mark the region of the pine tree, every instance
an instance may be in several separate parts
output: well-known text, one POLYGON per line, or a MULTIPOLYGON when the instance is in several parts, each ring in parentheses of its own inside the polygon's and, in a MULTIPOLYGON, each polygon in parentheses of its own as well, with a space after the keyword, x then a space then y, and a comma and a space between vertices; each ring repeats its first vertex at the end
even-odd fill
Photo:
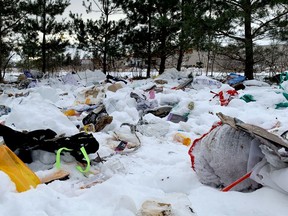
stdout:
POLYGON ((249 79, 254 79, 254 51, 255 41, 264 38, 269 38, 269 32, 273 31, 275 33, 275 28, 279 30, 287 28, 287 24, 288 4, 287 0, 272 0, 268 1, 264 0, 245 0, 241 1, 229 0, 216 0, 212 1, 213 6, 214 28, 217 32, 217 33, 239 43, 243 46, 245 54, 245 58, 244 62, 245 66, 245 76, 249 79))
POLYGON ((53 68, 55 68, 58 56, 62 54, 68 44, 68 40, 63 35, 68 26, 65 20, 57 20, 57 16, 62 15, 65 9, 69 6, 70 2, 69 0, 28 0, 26 4, 26 9, 29 16, 26 20, 25 24, 23 25, 22 32, 24 40, 22 44, 23 49, 22 51, 22 55, 27 57, 28 59, 32 57, 41 59, 41 70, 44 74, 49 68, 50 72, 53 68))
POLYGON ((9 0, 11 1, 4 0, 0 0, 0 82, 4 82, 5 70, 12 56, 11 53, 13 49, 15 46, 16 34, 19 26, 26 14, 21 12, 21 9, 23 5, 23 1, 15 0, 9 0))
POLYGON ((155 39, 155 26, 151 23, 153 23, 155 12, 156 14, 155 1, 153 0, 141 0, 137 1, 129 0, 128 1, 114 0, 114 2, 122 8, 127 17, 125 24, 125 30, 123 38, 124 45, 128 48, 129 57, 140 58, 146 60, 147 66, 146 78, 150 77, 151 70, 152 66, 152 57, 153 53, 156 48, 155 39))
POLYGON ((156 2, 156 6, 157 10, 155 22, 154 21, 156 32, 156 43, 160 45, 157 46, 156 53, 160 59, 159 74, 162 74, 165 70, 166 59, 173 54, 174 54, 178 47, 175 41, 177 37, 179 30, 180 30, 179 25, 179 20, 180 12, 179 7, 178 0, 168 0, 164 1, 160 0, 156 2))
POLYGON ((71 64, 73 68, 73 71, 78 71, 81 66, 81 57, 79 51, 78 49, 73 57, 71 64))
POLYGON ((98 3, 97 1, 85 0, 82 5, 86 8, 87 13, 100 13, 100 18, 97 20, 90 19, 84 20, 82 19, 82 15, 76 14, 70 14, 70 16, 73 20, 73 26, 72 32, 75 33, 79 42, 79 48, 86 50, 92 53, 94 59, 99 59, 102 64, 102 71, 106 74, 109 69, 108 59, 117 58, 121 52, 121 46, 119 40, 119 27, 117 22, 113 20, 109 20, 111 15, 118 12, 117 6, 110 0, 103 0, 98 3))
POLYGON ((164 72, 166 60, 168 56, 174 53, 177 48, 175 42, 177 34, 179 30, 179 4, 178 0, 152 0, 126 1, 114 0, 121 6, 127 17, 127 23, 128 21, 126 36, 126 41, 130 41, 130 47, 133 48, 133 55, 137 57, 140 54, 138 50, 141 50, 142 54, 147 56, 147 77, 150 77, 150 73, 152 56, 160 58, 160 65, 159 70, 160 74, 164 72))

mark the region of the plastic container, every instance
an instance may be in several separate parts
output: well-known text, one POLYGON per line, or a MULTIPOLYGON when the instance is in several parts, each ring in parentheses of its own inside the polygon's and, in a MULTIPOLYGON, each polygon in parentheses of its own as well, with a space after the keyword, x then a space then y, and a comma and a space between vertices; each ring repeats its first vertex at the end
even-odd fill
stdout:
POLYGON ((191 144, 191 139, 188 137, 180 133, 176 133, 174 136, 174 140, 182 143, 183 145, 188 146, 191 144))
POLYGON ((31 189, 31 187, 35 187, 39 184, 41 183, 41 182, 37 175, 12 151, 4 144, 0 145, 0 170, 6 173, 15 184, 18 192, 22 192, 31 189))

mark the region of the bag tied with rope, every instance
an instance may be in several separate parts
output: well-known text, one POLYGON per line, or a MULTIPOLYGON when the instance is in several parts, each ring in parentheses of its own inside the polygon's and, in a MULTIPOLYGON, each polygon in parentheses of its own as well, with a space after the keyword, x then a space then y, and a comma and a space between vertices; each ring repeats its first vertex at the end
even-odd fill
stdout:
POLYGON ((194 141, 189 150, 193 170, 195 171, 201 183, 221 189, 223 191, 233 190, 240 191, 252 191, 262 186, 269 186, 278 190, 278 186, 273 185, 270 173, 266 173, 270 170, 281 170, 286 169, 288 175, 288 155, 286 150, 288 150, 288 143, 280 136, 273 134, 262 128, 257 126, 244 123, 238 119, 223 115, 221 112, 216 115, 222 120, 213 126, 209 132, 194 141), (268 166, 270 168, 265 170, 268 166))

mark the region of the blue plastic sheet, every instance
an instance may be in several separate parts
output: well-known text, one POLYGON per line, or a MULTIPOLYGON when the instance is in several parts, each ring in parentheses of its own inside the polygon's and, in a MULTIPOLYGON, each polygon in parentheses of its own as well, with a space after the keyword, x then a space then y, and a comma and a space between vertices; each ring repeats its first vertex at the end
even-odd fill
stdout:
POLYGON ((230 73, 228 77, 227 84, 232 85, 243 82, 246 78, 245 76, 239 75, 235 73, 230 73))

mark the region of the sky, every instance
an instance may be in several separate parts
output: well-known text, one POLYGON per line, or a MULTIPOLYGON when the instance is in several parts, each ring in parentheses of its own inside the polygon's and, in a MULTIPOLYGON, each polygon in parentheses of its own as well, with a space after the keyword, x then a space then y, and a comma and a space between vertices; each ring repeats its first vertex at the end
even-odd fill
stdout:
MULTIPOLYGON (((69 180, 56 180, 49 184, 38 184, 35 188, 22 192, 17 192, 15 184, 5 172, 0 171, 0 215, 19 216, 96 216, 133 216, 159 210, 170 212, 175 216, 279 216, 286 215, 288 211, 287 180, 287 166, 270 173, 270 179, 275 185, 265 184, 262 188, 247 192, 232 191, 224 192, 212 186, 202 184, 198 174, 191 167, 191 162, 188 151, 193 141, 209 131, 213 124, 220 120, 215 114, 219 112, 232 117, 236 117, 244 122, 259 126, 278 135, 287 129, 288 121, 286 108, 275 109, 276 104, 287 101, 281 93, 288 90, 286 81, 282 86, 283 90, 276 85, 270 85, 258 79, 244 82, 246 88, 238 91, 238 95, 233 97, 227 106, 221 106, 219 99, 210 91, 217 92, 231 90, 231 86, 203 76, 196 76, 201 71, 194 69, 188 69, 180 73, 173 69, 169 69, 163 74, 153 79, 133 80, 126 79, 127 84, 114 81, 119 89, 115 92, 108 89, 113 83, 104 83, 105 75, 99 71, 94 72, 86 71, 72 75, 59 74, 59 77, 39 80, 28 88, 19 89, 12 85, 1 85, 3 92, 0 96, 0 104, 9 107, 11 111, 0 116, 0 122, 18 131, 30 131, 49 128, 59 134, 70 136, 79 132, 77 127, 88 114, 87 107, 103 102, 109 115, 113 117, 113 121, 99 132, 90 132, 100 144, 98 154, 107 161, 91 165, 89 173, 83 174, 76 169, 77 164, 68 153, 61 157, 61 165, 58 169, 55 164, 55 154, 39 150, 33 152, 33 163, 27 165, 40 179, 60 169, 70 173, 69 180), (188 116, 188 120, 177 123, 168 120, 167 116, 161 118, 149 113, 142 118, 148 123, 139 126, 135 136, 128 126, 121 126, 122 123, 137 124, 141 112, 136 107, 157 108, 163 107, 174 104, 170 113, 188 116), (190 145, 186 146, 173 138, 177 132, 191 139, 190 145), (184 90, 174 88, 185 82, 191 72, 194 76, 194 82, 184 90), (127 147, 121 152, 116 152, 115 148, 119 143, 117 137, 128 142, 127 147), (246 94, 252 95, 255 101, 249 103, 239 98, 246 94), (88 92, 93 87, 104 93, 91 97, 88 92), (65 111, 73 109, 79 113, 75 116, 65 116, 65 111), (164 91, 146 92, 154 85, 164 91), (130 96, 132 92, 141 97, 140 103, 130 96), (160 203, 162 207, 154 207, 160 203), (86 101, 90 97, 90 103, 86 101)), ((6 80, 14 80, 18 77, 11 74, 6 80)), ((233 165, 233 156, 225 164, 233 165)), ((97 153, 88 155, 91 159, 96 158, 97 153)))
MULTIPOLYGON (((70 0, 70 4, 71 3, 64 12, 63 15, 63 17, 69 17, 70 10, 73 13, 78 14, 82 14, 83 19, 99 19, 101 14, 96 12, 89 13, 87 14, 85 9, 83 5, 83 1, 81 0, 70 0)), ((113 20, 117 20, 121 19, 125 17, 125 15, 120 13, 116 13, 118 14, 112 14, 109 19, 113 20)), ((270 40, 262 39, 261 40, 257 40, 256 43, 260 45, 268 45, 272 42, 270 40)), ((94 5, 95 7, 95 4, 94 5)))
MULTIPOLYGON (((81 0, 70 0, 71 5, 67 7, 63 15, 64 17, 68 17, 70 12, 78 14, 82 14, 82 17, 85 19, 97 19, 99 18, 101 14, 96 12, 94 12, 87 14, 85 8, 82 3, 84 2, 81 0)), ((112 16, 111 14, 111 19, 116 20, 123 18, 123 15, 119 14, 113 14, 112 16)), ((93 4, 93 8, 95 5, 96 4, 93 4)), ((95 8, 96 10, 96 7, 95 8)))

